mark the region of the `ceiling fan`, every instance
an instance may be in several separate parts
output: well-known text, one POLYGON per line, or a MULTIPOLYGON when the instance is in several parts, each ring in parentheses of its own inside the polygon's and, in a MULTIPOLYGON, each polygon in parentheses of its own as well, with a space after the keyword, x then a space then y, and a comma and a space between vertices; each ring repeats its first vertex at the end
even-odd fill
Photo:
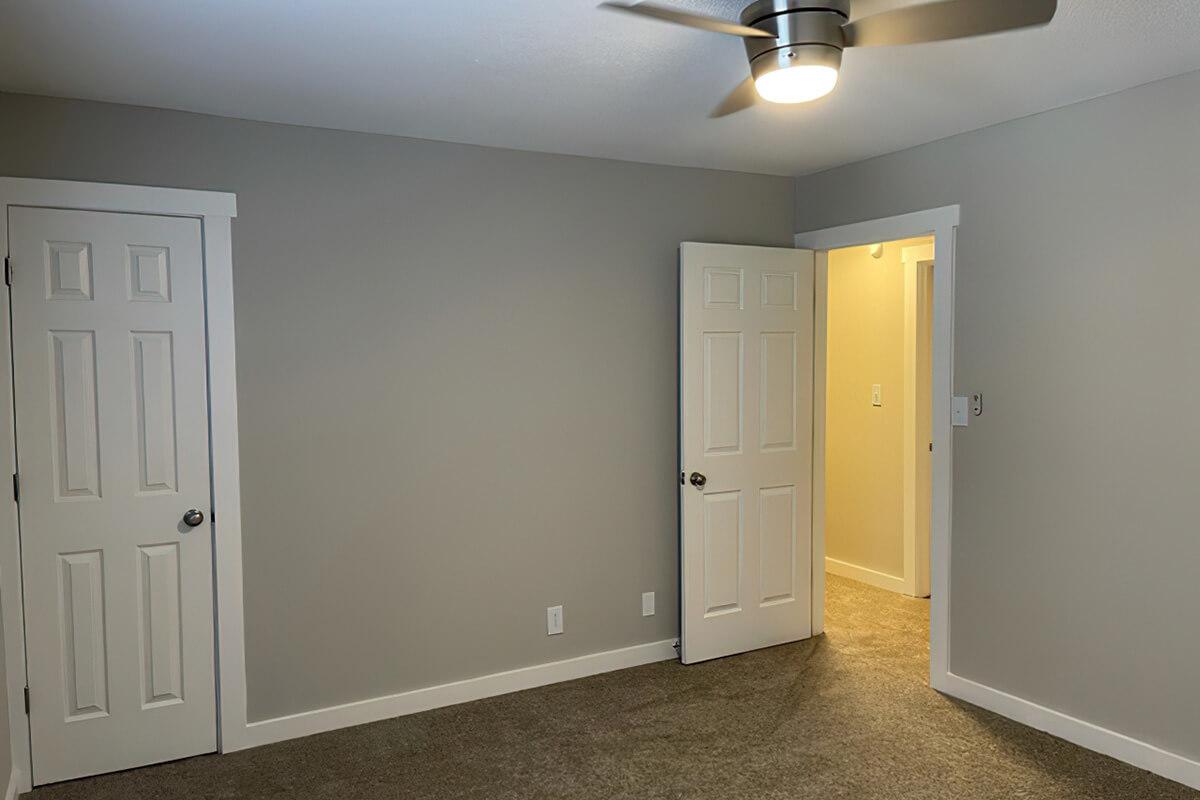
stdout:
POLYGON ((615 0, 602 3, 600 7, 743 38, 752 74, 714 109, 710 117, 721 117, 749 107, 761 99, 775 103, 802 103, 818 99, 835 89, 844 48, 912 44, 955 39, 1049 24, 1057 11, 1057 0, 942 0, 892 10, 850 21, 850 0, 756 0, 742 10, 738 23, 648 2, 622 2, 615 0))

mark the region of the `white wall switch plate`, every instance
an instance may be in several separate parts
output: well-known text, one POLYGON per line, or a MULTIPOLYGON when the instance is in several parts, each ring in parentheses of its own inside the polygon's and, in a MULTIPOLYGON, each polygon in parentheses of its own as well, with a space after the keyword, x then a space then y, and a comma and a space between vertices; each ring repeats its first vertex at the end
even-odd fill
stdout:
POLYGON ((655 592, 646 592, 642 594, 642 616, 646 617, 655 615, 655 592))
POLYGON ((965 396, 954 396, 952 399, 952 425, 956 427, 967 427, 969 423, 969 399, 965 396))
POLYGON ((563 634, 563 608, 560 604, 560 606, 547 607, 547 634, 552 635, 563 634))
POLYGON ((882 407, 882 401, 881 384, 873 384, 871 391, 871 402, 873 407, 882 407))

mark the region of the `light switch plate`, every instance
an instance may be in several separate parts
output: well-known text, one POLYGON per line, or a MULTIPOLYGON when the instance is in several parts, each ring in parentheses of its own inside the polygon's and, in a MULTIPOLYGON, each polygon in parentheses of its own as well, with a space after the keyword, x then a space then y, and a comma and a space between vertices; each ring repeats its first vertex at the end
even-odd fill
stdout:
POLYGON ((642 594, 642 617, 654 616, 655 612, 655 592, 646 592, 642 594))
POLYGON ((871 392, 871 402, 873 407, 882 407, 882 401, 881 384, 873 384, 871 392))
POLYGON ((967 427, 969 423, 969 398, 965 396, 954 396, 952 399, 952 424, 956 427, 967 427))
POLYGON ((547 608, 547 634, 551 635, 563 634, 563 608, 561 605, 547 608))

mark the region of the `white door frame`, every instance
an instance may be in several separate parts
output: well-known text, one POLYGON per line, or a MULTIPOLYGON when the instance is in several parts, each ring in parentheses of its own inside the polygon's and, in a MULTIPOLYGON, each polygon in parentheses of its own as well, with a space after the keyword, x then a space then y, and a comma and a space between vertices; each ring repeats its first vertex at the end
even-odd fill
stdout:
MULTIPOLYGON (((18 206, 131 213, 194 218, 201 221, 209 384, 209 408, 214 556, 218 747, 222 752, 237 749, 246 731, 246 679, 245 674, 238 436, 231 239, 231 219, 236 216, 236 196, 228 193, 108 184, 0 177, 0 256, 9 254, 8 207, 18 206)), ((30 731, 24 705, 24 691, 27 680, 17 504, 10 493, 10 512, 0 515, 0 602, 3 606, 4 649, 14 782, 19 792, 30 791, 32 780, 30 731)), ((7 296, 0 306, 0 449, 11 473, 16 473, 10 306, 7 296)), ((14 280, 28 279, 16 264, 14 280)))
POLYGON ((956 205, 797 234, 794 246, 816 251, 815 278, 813 513, 813 635, 824 631, 824 571, 817 566, 825 563, 824 491, 826 358, 828 250, 931 235, 935 237, 932 350, 933 397, 932 436, 934 447, 932 459, 931 554, 930 686, 939 691, 947 691, 949 674, 950 554, 951 539, 952 435, 954 280, 955 240, 961 209, 956 205))
MULTIPOLYGON (((904 273, 905 311, 904 337, 904 497, 903 502, 904 592, 915 597, 928 597, 930 593, 930 530, 928 518, 922 516, 918 494, 930 490, 929 479, 921 481, 919 464, 932 440, 922 429, 918 400, 923 394, 918 390, 922 358, 930 360, 931 354, 920 339, 922 331, 932 321, 927 315, 933 310, 925 305, 926 291, 932 290, 923 278, 923 264, 935 262, 932 244, 901 248, 901 261, 904 273)), ((931 386, 926 388, 926 397, 931 398, 931 386)))

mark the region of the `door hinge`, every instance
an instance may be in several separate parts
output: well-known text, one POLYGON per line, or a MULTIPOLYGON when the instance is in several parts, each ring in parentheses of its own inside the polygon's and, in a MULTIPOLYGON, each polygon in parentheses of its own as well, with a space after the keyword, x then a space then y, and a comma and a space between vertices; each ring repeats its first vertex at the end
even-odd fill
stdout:
POLYGON ((929 445, 929 452, 933 452, 934 447, 932 442, 930 442, 929 445))
POLYGON ((12 476, 13 488, 13 494, 14 502, 19 504, 20 500, 20 492, 19 475, 15 472, 12 476))
POLYGON ((28 685, 26 685, 23 690, 24 696, 24 707, 26 715, 30 714, 31 703, 30 694, 30 689, 28 685))
POLYGON ((685 476, 685 472, 680 472, 680 482, 681 486, 686 484, 685 476))
POLYGON ((4 271, 5 285, 11 287, 12 285, 12 272, 11 257, 6 255, 4 265, 4 271))

